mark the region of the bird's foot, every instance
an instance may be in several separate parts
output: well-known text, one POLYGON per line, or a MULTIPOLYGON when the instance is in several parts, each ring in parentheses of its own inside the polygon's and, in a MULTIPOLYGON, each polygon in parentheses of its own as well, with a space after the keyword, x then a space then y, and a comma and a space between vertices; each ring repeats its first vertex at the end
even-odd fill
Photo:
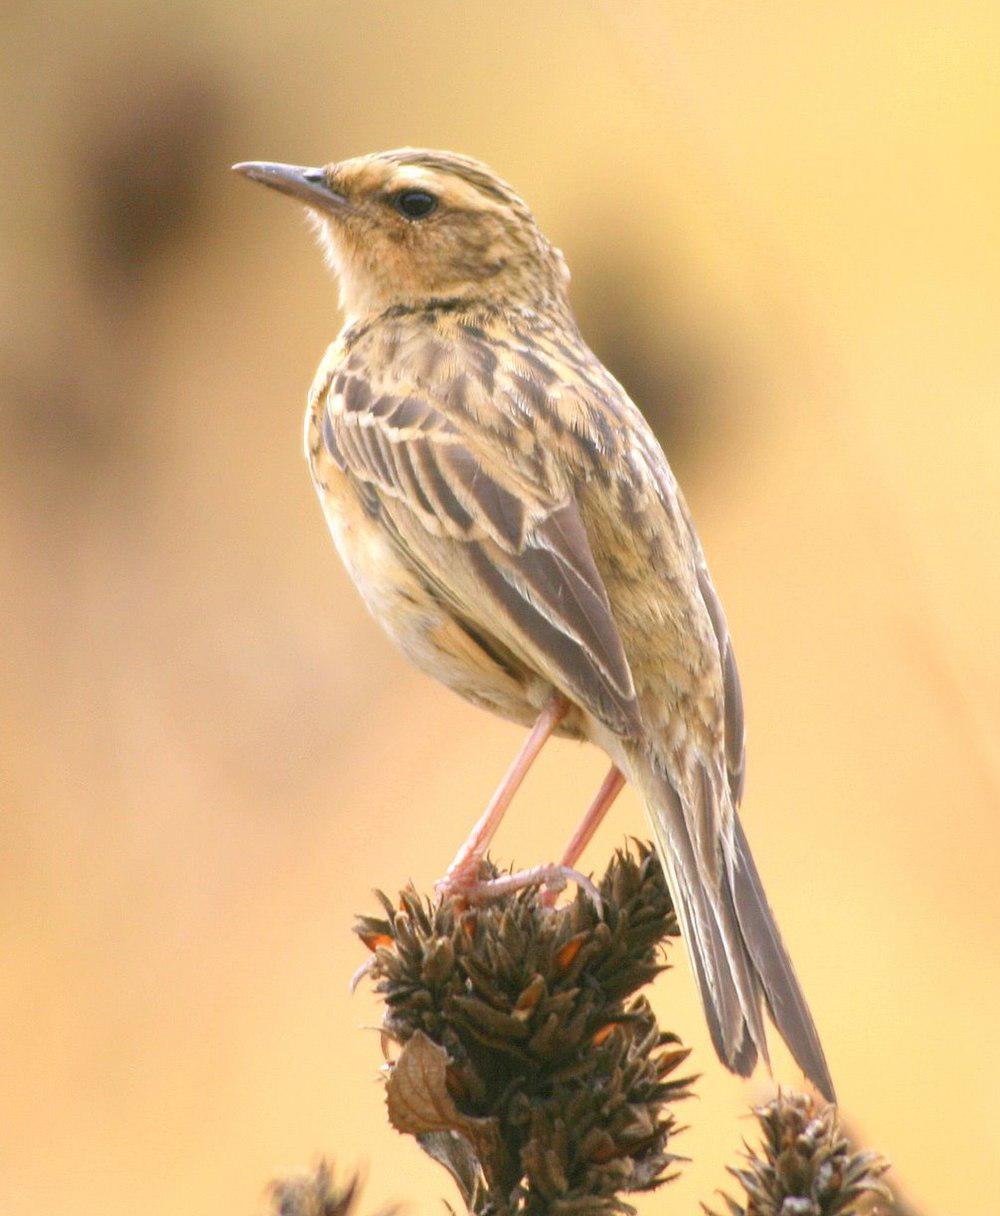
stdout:
POLYGON ((452 863, 443 877, 433 885, 440 901, 450 899, 465 903, 472 902, 471 894, 481 883, 480 876, 484 858, 481 852, 463 850, 452 863))
POLYGON ((524 888, 540 886, 546 888, 541 902, 551 908, 559 895, 571 881, 587 894, 600 915, 603 909, 602 899, 596 886, 588 877, 566 865, 550 863, 484 880, 480 876, 481 858, 471 859, 459 867, 454 867, 434 886, 440 898, 456 898, 468 904, 483 903, 502 898, 524 888))

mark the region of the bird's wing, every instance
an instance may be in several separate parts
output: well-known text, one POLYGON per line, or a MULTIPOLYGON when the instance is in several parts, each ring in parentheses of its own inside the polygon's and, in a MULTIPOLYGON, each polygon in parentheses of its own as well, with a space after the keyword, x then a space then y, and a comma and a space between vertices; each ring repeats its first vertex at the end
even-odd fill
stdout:
POLYGON ((710 618, 718 647, 723 679, 725 752, 727 775, 734 808, 739 808, 742 799, 745 777, 745 729, 742 691, 732 643, 722 605, 715 589, 699 542, 694 535, 694 542, 697 547, 697 574, 699 590, 710 618))
POLYGON ((619 634, 573 493, 544 475, 545 460, 491 440, 488 432, 457 425, 447 385, 433 391, 359 370, 337 374, 328 390, 321 417, 321 441, 332 460, 352 479, 372 515, 376 517, 432 591, 460 617, 508 648, 523 662, 618 733, 634 734, 639 726, 635 687, 619 634))
MULTIPOLYGON (((745 777, 745 732, 742 690, 733 647, 721 602, 712 580, 704 553, 687 504, 665 457, 651 430, 626 398, 619 408, 636 429, 638 440, 633 451, 626 456, 625 463, 631 481, 651 487, 665 512, 664 528, 679 544, 674 559, 692 569, 691 594, 701 601, 711 626, 711 634, 705 637, 706 645, 714 641, 719 663, 719 675, 711 678, 712 694, 722 701, 722 736, 719 740, 732 807, 737 810, 742 799, 745 777)), ((728 835, 731 826, 724 822, 718 826, 728 835)))

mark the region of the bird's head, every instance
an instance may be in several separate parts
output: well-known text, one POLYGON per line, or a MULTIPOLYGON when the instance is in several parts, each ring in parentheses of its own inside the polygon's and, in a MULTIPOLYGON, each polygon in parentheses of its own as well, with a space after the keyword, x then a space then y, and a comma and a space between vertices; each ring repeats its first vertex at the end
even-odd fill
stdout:
POLYGON ((568 274, 562 255, 544 238, 524 200, 482 163, 451 153, 402 148, 311 168, 266 162, 237 163, 233 169, 304 203, 316 225, 329 262, 340 280, 342 305, 352 317, 369 315, 395 305, 419 305, 434 299, 461 299, 532 308, 564 308, 568 274))

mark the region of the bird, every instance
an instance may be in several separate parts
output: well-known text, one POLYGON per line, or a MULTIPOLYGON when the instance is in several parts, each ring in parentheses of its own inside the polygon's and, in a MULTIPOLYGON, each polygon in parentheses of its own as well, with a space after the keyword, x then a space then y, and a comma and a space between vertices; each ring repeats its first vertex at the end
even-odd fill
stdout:
POLYGON ((805 1075, 828 1101, 835 1102, 833 1083, 816 1028, 771 911, 739 817, 745 772, 744 705, 730 633, 688 507, 661 446, 637 405, 586 344, 571 311, 567 263, 515 190, 478 160, 450 152, 405 147, 309 167, 262 161, 237 163, 235 171, 303 203, 338 284, 345 324, 323 357, 308 394, 304 454, 339 556, 371 613, 411 662, 470 701, 529 729, 524 745, 439 886, 441 894, 476 896, 491 886, 480 877, 486 848, 532 761, 553 734, 588 741, 604 751, 612 766, 560 864, 526 873, 557 888, 624 784, 631 784, 644 804, 701 997, 713 1047, 727 1069, 746 1078, 768 1054, 765 1010, 805 1075))

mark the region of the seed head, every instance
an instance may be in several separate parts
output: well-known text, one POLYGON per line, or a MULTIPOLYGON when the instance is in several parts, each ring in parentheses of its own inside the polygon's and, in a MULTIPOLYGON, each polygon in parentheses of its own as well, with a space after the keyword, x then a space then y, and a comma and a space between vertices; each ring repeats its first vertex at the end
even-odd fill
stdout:
POLYGON ((434 905, 407 889, 397 905, 380 895, 386 915, 360 919, 358 935, 375 946, 370 975, 385 1004, 383 1031, 402 1051, 388 1073, 387 1102, 393 1126, 412 1134, 454 1177, 470 1210, 479 1213, 559 1213, 569 1216, 630 1211, 621 1195, 653 1188, 666 1180, 677 1158, 666 1147, 676 1125, 670 1106, 687 1095, 691 1078, 676 1075, 687 1054, 674 1036, 661 1031, 648 1003, 635 992, 664 968, 659 946, 678 929, 659 863, 647 846, 616 855, 599 886, 606 910, 602 918, 585 895, 553 912, 530 890, 502 902, 466 910, 453 900, 434 905))

